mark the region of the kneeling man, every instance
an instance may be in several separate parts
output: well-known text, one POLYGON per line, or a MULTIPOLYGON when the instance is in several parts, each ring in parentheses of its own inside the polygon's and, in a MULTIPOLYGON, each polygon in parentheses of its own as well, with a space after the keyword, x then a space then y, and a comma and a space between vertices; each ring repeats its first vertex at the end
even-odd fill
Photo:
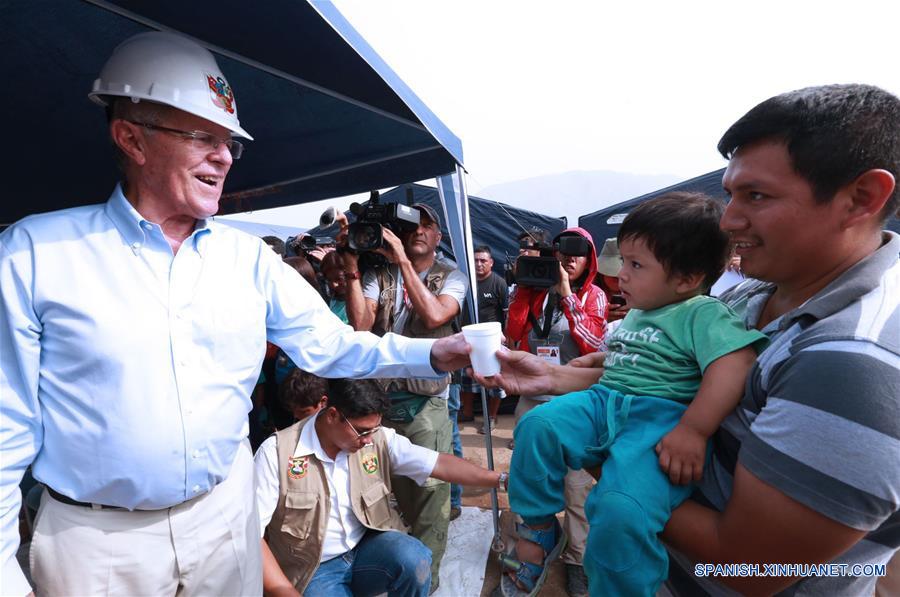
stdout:
POLYGON ((417 539, 407 534, 407 529, 396 508, 390 485, 391 475, 407 476, 420 485, 430 477, 453 483, 488 487, 505 485, 506 474, 484 469, 454 456, 415 445, 380 422, 390 403, 386 395, 370 380, 329 379, 326 408, 273 435, 263 443, 256 455, 256 495, 264 538, 262 543, 264 587, 266 594, 343 595, 428 595, 431 585, 431 551, 417 539))

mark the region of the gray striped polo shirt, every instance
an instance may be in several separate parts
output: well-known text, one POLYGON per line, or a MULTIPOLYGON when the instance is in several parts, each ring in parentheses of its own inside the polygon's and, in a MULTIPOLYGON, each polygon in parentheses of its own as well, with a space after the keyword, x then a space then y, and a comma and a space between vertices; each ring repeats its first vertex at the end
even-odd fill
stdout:
MULTIPOLYGON (((835 563, 885 564, 900 544, 900 260, 900 236, 886 231, 881 249, 856 264, 798 308, 788 312, 762 329, 772 343, 758 358, 749 375, 745 393, 738 408, 725 420, 713 440, 713 454, 695 498, 722 511, 730 494, 737 461, 758 478, 814 510, 845 525, 868 532, 864 539, 836 559, 835 563)), ((775 285, 750 279, 719 297, 743 316, 748 327, 754 327, 775 285)), ((872 594, 876 578, 811 578, 800 581, 785 591, 785 595, 872 594)), ((693 576, 693 565, 674 552, 669 587, 675 594, 731 594, 723 586, 693 576)))

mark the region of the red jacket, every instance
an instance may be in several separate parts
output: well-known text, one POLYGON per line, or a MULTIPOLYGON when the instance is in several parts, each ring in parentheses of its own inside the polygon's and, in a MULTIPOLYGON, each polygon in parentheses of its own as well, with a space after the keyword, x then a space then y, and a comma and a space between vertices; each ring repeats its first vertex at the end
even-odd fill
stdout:
MULTIPOLYGON (((596 250, 591 236, 584 228, 572 227, 563 231, 576 233, 588 240, 591 246, 591 253, 588 258, 587 274, 581 284, 581 288, 568 297, 560 300, 562 310, 568 321, 570 335, 578 346, 582 355, 594 352, 600 349, 606 330, 606 321, 609 306, 608 299, 604 291, 592 283, 597 274, 597 265, 596 250)), ((532 319, 528 317, 529 310, 537 321, 541 319, 545 297, 550 290, 517 286, 510 302, 505 335, 513 347, 517 341, 519 349, 529 351, 528 336, 532 326, 532 319)))

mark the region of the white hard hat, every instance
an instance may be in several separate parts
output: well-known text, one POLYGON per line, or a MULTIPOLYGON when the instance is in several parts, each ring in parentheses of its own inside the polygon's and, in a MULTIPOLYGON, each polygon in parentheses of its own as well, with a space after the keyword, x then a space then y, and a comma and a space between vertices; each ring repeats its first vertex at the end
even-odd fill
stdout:
POLYGON ((94 82, 89 98, 100 105, 108 105, 105 96, 129 97, 135 100, 146 100, 168 105, 225 127, 238 136, 253 139, 240 125, 233 93, 211 52, 193 41, 176 34, 156 31, 139 34, 128 39, 117 46, 94 82))

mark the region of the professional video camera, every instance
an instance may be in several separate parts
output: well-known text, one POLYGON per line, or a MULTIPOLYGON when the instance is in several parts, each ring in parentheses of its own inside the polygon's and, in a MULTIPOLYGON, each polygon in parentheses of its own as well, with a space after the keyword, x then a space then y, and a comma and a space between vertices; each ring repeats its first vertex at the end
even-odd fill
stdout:
MULTIPOLYGON (((516 284, 527 287, 548 288, 556 285, 560 278, 560 261, 556 256, 556 252, 566 255, 585 256, 590 255, 590 243, 583 237, 576 235, 572 236, 561 236, 552 247, 540 244, 535 244, 524 238, 520 243, 520 248, 540 250, 540 256, 522 256, 517 259, 513 279, 516 284)), ((508 282, 512 269, 511 264, 507 263, 505 267, 508 282)))
POLYGON ((369 199, 365 204, 351 203, 350 210, 358 219, 348 227, 348 245, 350 250, 358 253, 375 250, 383 246, 383 238, 382 227, 387 228, 396 234, 413 231, 418 227, 420 219, 420 213, 417 209, 398 203, 379 203, 379 191, 372 191, 369 199))
POLYGON ((287 239, 285 256, 303 256, 308 252, 313 250, 317 247, 334 245, 335 241, 331 236, 324 236, 316 237, 306 234, 300 234, 287 239))
POLYGON ((330 246, 335 244, 335 239, 329 236, 317 237, 306 235, 299 238, 297 242, 302 249, 309 251, 321 246, 330 246))

